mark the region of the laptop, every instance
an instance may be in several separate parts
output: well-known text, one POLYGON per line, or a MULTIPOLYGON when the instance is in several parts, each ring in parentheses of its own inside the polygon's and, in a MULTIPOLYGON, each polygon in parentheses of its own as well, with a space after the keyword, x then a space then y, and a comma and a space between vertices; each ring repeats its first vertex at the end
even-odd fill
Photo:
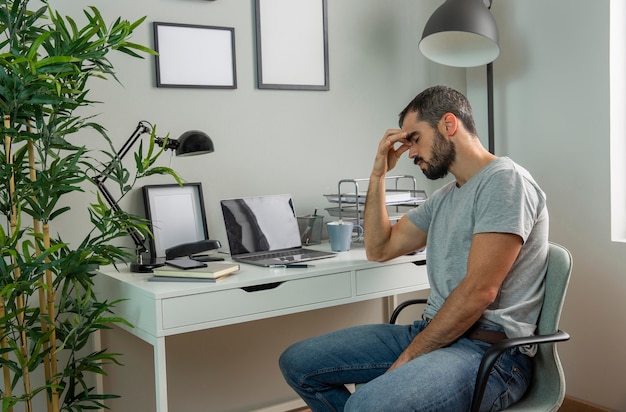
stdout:
POLYGON ((295 264, 313 260, 334 257, 336 253, 309 249, 302 247, 301 239, 292 198, 289 194, 281 194, 224 200, 220 201, 232 259, 239 262, 268 267, 295 264))

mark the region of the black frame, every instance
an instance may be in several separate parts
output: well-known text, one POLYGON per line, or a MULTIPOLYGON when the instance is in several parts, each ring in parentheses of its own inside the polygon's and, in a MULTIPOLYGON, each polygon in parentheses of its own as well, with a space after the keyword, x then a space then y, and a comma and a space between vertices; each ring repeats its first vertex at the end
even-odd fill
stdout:
POLYGON ((157 250, 156 244, 159 239, 160 231, 153 224, 153 207, 152 203, 155 195, 173 192, 179 189, 189 189, 193 192, 194 200, 197 204, 199 213, 195 217, 196 229, 200 228, 200 235, 193 239, 186 239, 182 242, 176 242, 177 244, 168 245, 169 248, 181 243, 195 242, 209 239, 209 234, 206 219, 206 215, 203 197, 203 192, 201 183, 184 183, 182 186, 178 184, 147 185, 143 187, 143 195, 146 218, 149 222, 150 229, 153 235, 149 240, 150 255, 153 259, 165 257, 165 251, 167 247, 162 250, 157 250), (163 253, 158 253, 160 251, 163 253))
MULTIPOLYGON (((267 0, 255 0, 256 45, 257 71, 257 88, 262 89, 312 90, 325 91, 329 90, 329 66, 327 12, 327 0, 307 0, 313 3, 319 2, 321 6, 321 19, 320 26, 323 39, 316 39, 322 42, 323 48, 323 62, 320 61, 318 69, 323 71, 323 82, 298 84, 292 83, 287 80, 283 81, 281 80, 275 81, 266 80, 264 70, 263 33, 268 33, 272 30, 280 30, 280 28, 267 26, 262 25, 263 17, 261 10, 262 7, 267 7, 272 3, 263 3, 267 0)), ((305 13, 292 16, 277 4, 276 13, 280 13, 280 17, 286 21, 292 22, 311 17, 305 13)), ((288 52, 280 56, 280 60, 276 66, 282 68, 289 67, 289 62, 297 61, 288 52)), ((279 33, 279 36, 266 36, 268 37, 293 40, 293 36, 287 33, 279 33)), ((305 44, 297 48, 300 50, 312 49, 305 44)), ((265 55, 266 63, 270 56, 265 55)))
MULTIPOLYGON (((159 53, 155 56, 156 76, 156 87, 197 88, 237 89, 235 42, 235 29, 230 27, 224 27, 158 22, 154 22, 153 26, 155 51, 159 53), (197 81, 186 82, 186 78, 190 76, 192 72, 170 73, 179 70, 186 70, 193 66, 210 67, 209 61, 213 63, 217 62, 224 66, 217 76, 208 69, 206 74, 197 81), (174 50, 160 48, 166 41, 166 37, 168 42, 175 41, 177 45, 176 51, 180 50, 181 45, 194 49, 194 53, 183 53, 185 57, 168 55, 174 50), (178 38, 169 38, 165 36, 185 36, 178 38), (211 41, 207 41, 206 36, 213 36, 211 41), (173 31, 167 29, 177 28, 178 34, 173 31), (195 64, 206 60, 206 64, 195 64), (226 34, 225 39, 220 38, 222 34, 226 34), (206 54, 201 53, 202 46, 206 54), (197 34, 197 39, 192 34, 197 34), (230 64, 230 68, 226 67, 230 64)), ((196 72, 192 76, 199 76, 196 72)))

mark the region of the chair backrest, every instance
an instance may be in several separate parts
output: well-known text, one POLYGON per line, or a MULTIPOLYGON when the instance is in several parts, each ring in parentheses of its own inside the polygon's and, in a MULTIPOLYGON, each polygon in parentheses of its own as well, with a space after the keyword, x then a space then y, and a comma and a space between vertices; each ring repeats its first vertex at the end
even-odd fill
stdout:
MULTIPOLYGON (((539 345, 537 353, 534 359, 534 372, 530 387, 522 400, 506 410, 508 411, 556 411, 563 401, 565 394, 565 379, 561 363, 554 343, 539 345)), ((550 243, 549 248, 549 259, 545 282, 545 296, 536 334, 541 335, 554 333, 557 331, 566 292, 572 269, 572 257, 569 251, 561 245, 550 243)))

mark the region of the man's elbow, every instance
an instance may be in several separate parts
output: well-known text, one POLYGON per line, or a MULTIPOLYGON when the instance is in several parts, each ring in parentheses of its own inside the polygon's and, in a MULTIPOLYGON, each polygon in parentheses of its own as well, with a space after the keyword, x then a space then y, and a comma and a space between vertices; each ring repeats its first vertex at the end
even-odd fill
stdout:
POLYGON ((391 258, 387 256, 379 249, 375 249, 373 250, 366 248, 366 257, 368 261, 379 262, 384 262, 390 259, 391 258))
POLYGON ((499 289, 495 288, 487 288, 487 289, 476 291, 474 295, 477 299, 480 299, 480 304, 486 308, 493 304, 497 299, 499 293, 499 289))

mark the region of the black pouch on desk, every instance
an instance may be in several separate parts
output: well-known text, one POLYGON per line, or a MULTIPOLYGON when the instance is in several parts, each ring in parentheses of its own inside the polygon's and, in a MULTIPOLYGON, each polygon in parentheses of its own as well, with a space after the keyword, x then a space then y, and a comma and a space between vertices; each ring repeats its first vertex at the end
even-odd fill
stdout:
POLYGON ((195 260, 189 259, 173 259, 171 260, 166 260, 165 263, 176 268, 185 270, 190 269, 202 268, 207 266, 206 264, 195 260))

